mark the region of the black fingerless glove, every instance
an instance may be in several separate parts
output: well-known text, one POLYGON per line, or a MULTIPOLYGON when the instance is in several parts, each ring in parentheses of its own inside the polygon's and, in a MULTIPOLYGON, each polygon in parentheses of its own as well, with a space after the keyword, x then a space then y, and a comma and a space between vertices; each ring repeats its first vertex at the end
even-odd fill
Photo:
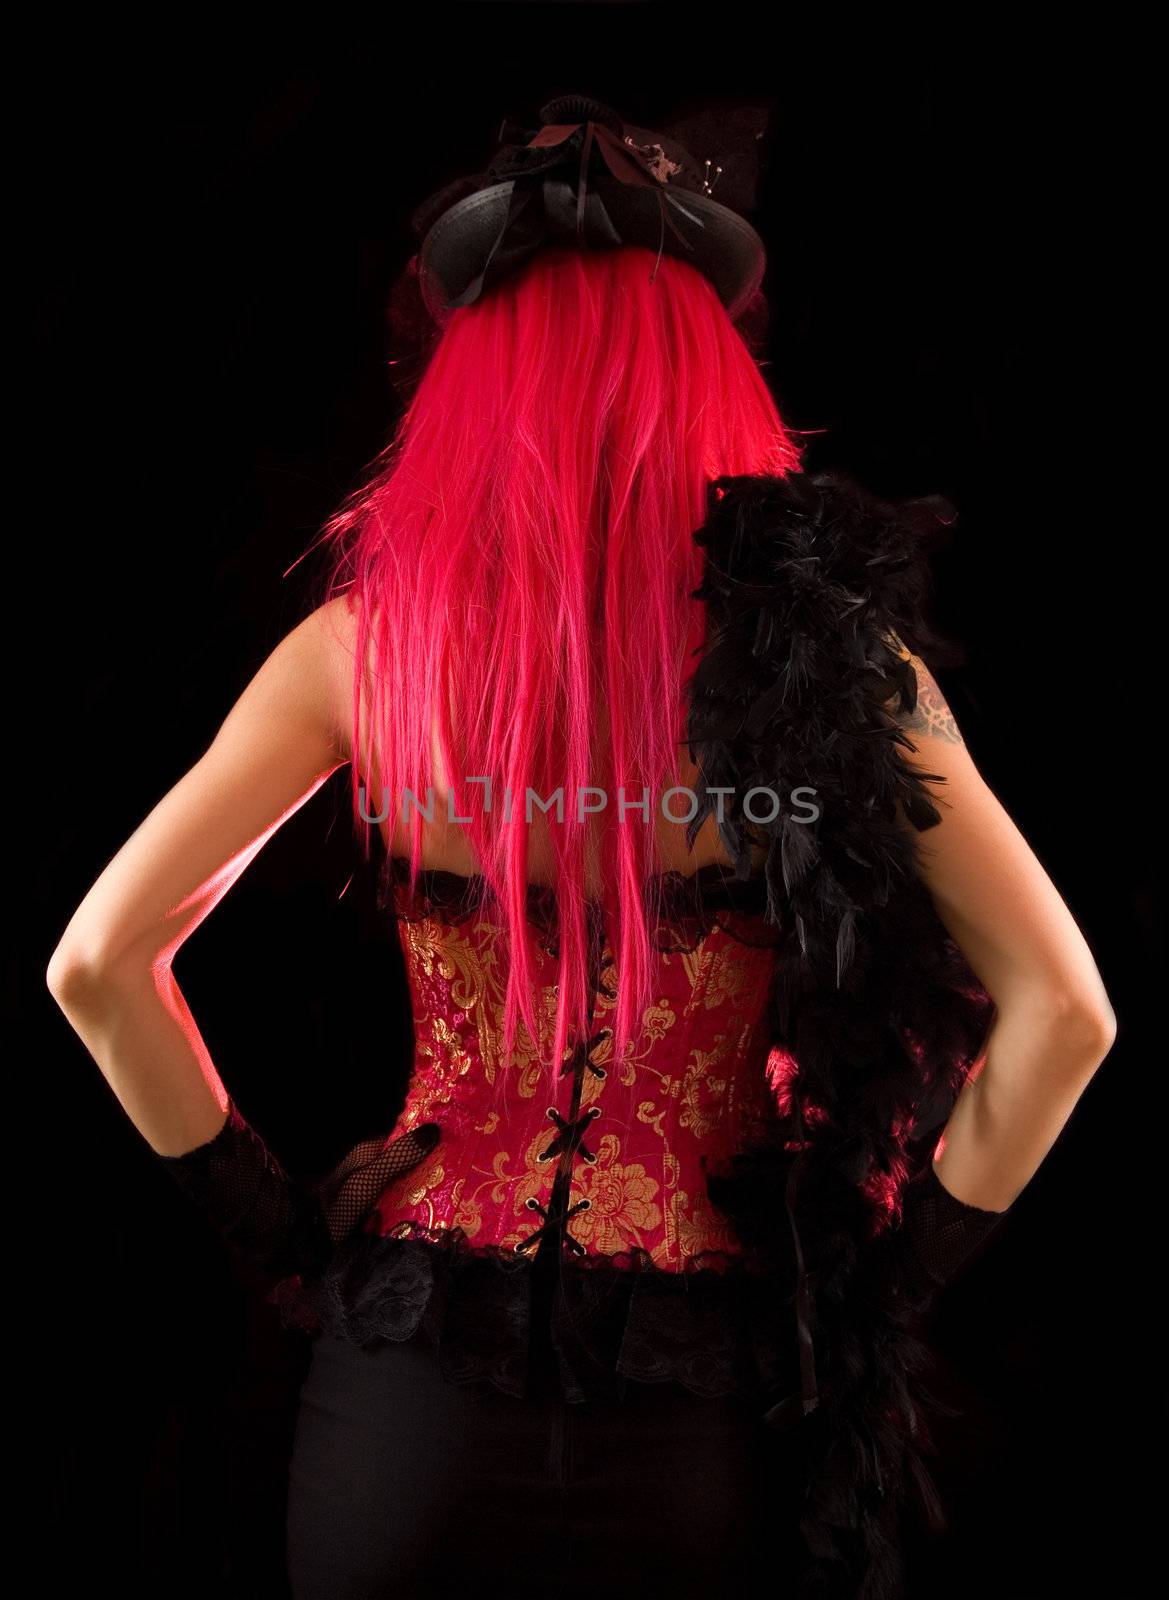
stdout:
POLYGON ((178 1186, 204 1211, 228 1242, 275 1278, 317 1270, 325 1261, 332 1246, 325 1213, 317 1193, 295 1184, 229 1098, 227 1119, 221 1131, 207 1142, 179 1156, 156 1156, 178 1186))
POLYGON ((966 1260, 1001 1223, 1010 1210, 994 1211, 975 1207, 956 1198, 944 1187, 929 1159, 906 1186, 903 1196, 898 1241, 903 1286, 916 1305, 928 1305, 966 1260))
POLYGON ((354 1148, 319 1187, 302 1186, 291 1179, 229 1097, 226 1123, 212 1139, 181 1156, 156 1156, 173 1180, 207 1215, 227 1241, 276 1280, 311 1275, 323 1268, 337 1243, 356 1228, 385 1186, 417 1165, 438 1143, 439 1125, 429 1122, 388 1141, 377 1137, 354 1148))

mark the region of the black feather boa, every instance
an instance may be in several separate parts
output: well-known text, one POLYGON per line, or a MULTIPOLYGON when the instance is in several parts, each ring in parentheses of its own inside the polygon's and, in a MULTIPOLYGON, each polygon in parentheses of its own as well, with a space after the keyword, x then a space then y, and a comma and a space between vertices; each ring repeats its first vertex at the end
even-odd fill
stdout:
POLYGON ((984 1045, 994 1006, 940 920, 917 870, 916 835, 942 820, 929 788, 943 781, 910 765, 902 753, 915 750, 897 718, 916 706, 916 674, 892 640, 936 664, 954 656, 926 621, 929 539, 950 507, 936 499, 889 504, 842 474, 722 477, 710 485, 706 522, 693 537, 706 552, 705 577, 693 596, 707 603, 707 636, 689 690, 690 753, 701 774, 691 838, 724 794, 719 833, 743 875, 752 871, 752 849, 763 845, 770 917, 785 931, 771 1001, 772 1039, 795 1069, 782 1088, 782 1137, 740 1153, 708 1189, 746 1238, 781 1256, 789 1222, 803 1262, 803 1393, 767 1414, 774 1427, 801 1417, 809 1471, 801 1527, 808 1554, 802 1595, 890 1600, 903 1589, 903 1525, 914 1491, 935 1527, 945 1522, 928 1467, 931 1400, 923 1380, 930 1352, 919 1334, 924 1298, 897 1225, 903 1186, 930 1156, 921 1135, 940 1126, 984 1045), (751 821, 773 803, 755 787, 780 797, 780 811, 770 823, 751 821), (808 806, 787 797, 811 788, 820 817, 808 822, 808 806))

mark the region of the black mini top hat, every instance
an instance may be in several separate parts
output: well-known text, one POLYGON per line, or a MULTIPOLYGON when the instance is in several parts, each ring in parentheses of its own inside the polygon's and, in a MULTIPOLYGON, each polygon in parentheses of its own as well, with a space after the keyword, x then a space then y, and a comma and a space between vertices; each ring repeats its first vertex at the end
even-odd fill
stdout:
POLYGON ((539 127, 526 129, 505 116, 499 132, 499 147, 483 173, 455 180, 428 198, 415 212, 411 223, 421 244, 413 266, 426 310, 439 326, 547 244, 569 244, 584 249, 639 245, 688 261, 711 281, 734 321, 758 295, 767 259, 761 237, 741 213, 755 209, 763 137, 770 117, 768 107, 715 107, 656 131, 628 124, 610 106, 588 96, 565 96, 550 101, 539 110, 539 127))

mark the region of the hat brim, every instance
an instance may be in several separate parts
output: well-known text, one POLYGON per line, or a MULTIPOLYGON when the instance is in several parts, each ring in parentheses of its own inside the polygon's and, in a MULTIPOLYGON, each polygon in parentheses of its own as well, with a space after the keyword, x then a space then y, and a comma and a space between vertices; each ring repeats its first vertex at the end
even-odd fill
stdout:
MULTIPOLYGON (((591 184, 586 201, 594 221, 604 211, 600 227, 589 227, 588 240, 600 243, 616 229, 614 244, 641 246, 685 259, 712 282, 732 320, 744 309, 758 291, 766 266, 766 251, 760 235, 741 215, 702 193, 674 190, 667 214, 685 244, 667 227, 663 230, 658 194, 651 189, 600 178, 591 184)), ((453 313, 448 302, 459 297, 479 275, 506 218, 514 187, 513 179, 477 191, 452 205, 429 229, 419 249, 419 281, 425 303, 435 322, 445 323, 453 313)), ((562 233, 550 224, 548 243, 574 243, 576 236, 562 233)))

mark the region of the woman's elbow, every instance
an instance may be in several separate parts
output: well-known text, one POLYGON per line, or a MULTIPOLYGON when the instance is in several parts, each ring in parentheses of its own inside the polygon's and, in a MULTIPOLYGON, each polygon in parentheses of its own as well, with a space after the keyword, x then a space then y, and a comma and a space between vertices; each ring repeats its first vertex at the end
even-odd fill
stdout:
POLYGON ((59 1006, 67 1015, 92 1011, 102 1007, 112 993, 124 991, 128 982, 134 983, 143 971, 149 970, 150 963, 141 959, 133 962, 115 960, 105 954, 84 950, 64 940, 52 953, 45 972, 46 985, 59 1006))
POLYGON ((100 965, 81 956, 71 947, 60 945, 54 951, 48 963, 45 974, 46 985, 59 1006, 67 1014, 93 1004, 95 996, 101 991, 107 980, 100 965))
POLYGON ((1116 1014, 1101 984, 1086 993, 1079 990, 1060 990, 1043 1001, 1050 1029, 1061 1046, 1069 1073, 1075 1076, 1091 1076, 1108 1055, 1116 1039, 1118 1026, 1116 1014))
POLYGON ((74 993, 86 979, 87 967, 66 945, 59 944, 54 950, 49 960, 45 974, 46 985, 54 998, 62 1003, 70 993, 74 993))

